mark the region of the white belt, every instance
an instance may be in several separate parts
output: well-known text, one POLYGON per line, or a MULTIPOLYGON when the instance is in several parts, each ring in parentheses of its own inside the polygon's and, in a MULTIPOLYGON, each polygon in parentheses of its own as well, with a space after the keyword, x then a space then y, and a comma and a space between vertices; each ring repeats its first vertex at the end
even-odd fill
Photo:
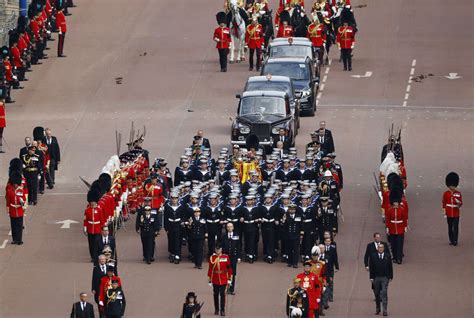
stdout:
POLYGON ((274 222, 275 221, 274 217, 273 219, 269 219, 263 218, 261 219, 265 222, 274 222))
POLYGON ((218 219, 216 220, 207 220, 208 223, 217 223, 221 221, 218 219))
POLYGON ((311 219, 307 219, 302 221, 304 222, 302 223, 308 223, 314 221, 311 219))
POLYGON ((168 221, 173 222, 178 222, 182 220, 178 218, 176 219, 172 219, 168 218, 168 221))
POLYGON ((95 221, 97 222, 92 221, 88 221, 89 224, 100 224, 100 221, 95 221))
POLYGON ((231 222, 236 222, 239 220, 237 219, 226 219, 226 221, 231 222))
POLYGON ((389 222, 399 224, 399 223, 403 223, 403 221, 402 220, 398 221, 400 220, 392 220, 389 222))
POLYGON ((450 204, 446 204, 447 207, 460 207, 458 205, 450 204))
POLYGON ((252 221, 245 221, 243 222, 248 224, 251 223, 255 223, 255 220, 250 220, 252 221))
POLYGON ((20 205, 16 205, 10 204, 11 207, 15 208, 19 208, 22 206, 20 205))

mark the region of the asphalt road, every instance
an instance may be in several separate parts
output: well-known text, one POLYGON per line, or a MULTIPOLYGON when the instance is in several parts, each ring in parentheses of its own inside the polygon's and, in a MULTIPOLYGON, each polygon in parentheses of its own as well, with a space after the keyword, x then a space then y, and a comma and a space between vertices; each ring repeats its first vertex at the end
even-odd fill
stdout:
MULTIPOLYGON (((409 1, 388 1, 360 0, 353 5, 368 4, 365 8, 355 9, 359 28, 352 73, 343 72, 336 52, 331 52, 332 64, 326 69, 316 118, 303 118, 297 145, 301 152, 319 121, 324 119, 334 134, 338 161, 342 164, 345 176, 342 204, 345 218, 337 238, 341 268, 335 279, 335 301, 327 312, 329 317, 371 317, 374 311, 373 297, 362 257, 374 231, 383 231, 372 173, 378 169, 381 148, 391 124, 401 128, 409 182, 407 193, 410 206, 410 230, 406 235, 404 265, 395 265, 395 277, 389 288, 389 315, 395 317, 473 317, 474 238, 473 195, 474 116, 472 16, 474 3, 462 0, 451 6, 439 0, 409 1), (446 226, 440 207, 445 175, 452 170, 459 172, 465 202, 462 211, 460 243, 456 248, 448 245, 446 226), (409 81, 410 76, 434 74, 421 82, 409 81), (371 71, 371 77, 354 78, 349 75, 364 75, 371 71), (457 73, 458 79, 448 79, 449 73, 457 73)), ((64 230, 54 222, 69 219, 81 222, 86 190, 78 175, 92 181, 109 157, 115 153, 115 130, 127 137, 132 120, 138 126, 147 125, 145 146, 153 157, 165 157, 173 167, 197 129, 203 129, 215 151, 229 143, 231 118, 235 112, 235 93, 240 92, 249 73, 246 64, 230 64, 228 73, 220 73, 217 56, 211 37, 217 11, 221 9, 221 1, 203 0, 199 2, 150 0, 76 0, 78 6, 68 20, 68 35, 65 45, 66 60, 53 57, 55 42, 51 42, 50 59, 40 66, 35 66, 23 91, 14 91, 15 104, 7 106, 8 124, 5 135, 8 144, 0 162, 1 181, 6 184, 8 163, 35 126, 51 127, 61 143, 63 155, 56 188, 41 196, 39 204, 28 211, 24 246, 1 245, 0 252, 0 317, 65 317, 79 292, 90 290, 91 265, 88 260, 87 242, 78 223, 64 230), (122 84, 115 84, 116 77, 123 77, 122 84)), ((205 303, 203 318, 212 314, 212 292, 207 283, 206 272, 197 270, 188 261, 173 266, 167 262, 166 239, 162 236, 157 239, 158 260, 152 265, 142 264, 140 241, 131 223, 117 235, 120 270, 127 299, 127 317, 178 317, 186 292, 193 289, 205 303)), ((277 263, 271 264, 239 264, 236 295, 228 298, 228 317, 282 317, 286 290, 298 271, 277 263)), ((0 217, 0 244, 8 239, 9 220, 4 213, 0 217)))

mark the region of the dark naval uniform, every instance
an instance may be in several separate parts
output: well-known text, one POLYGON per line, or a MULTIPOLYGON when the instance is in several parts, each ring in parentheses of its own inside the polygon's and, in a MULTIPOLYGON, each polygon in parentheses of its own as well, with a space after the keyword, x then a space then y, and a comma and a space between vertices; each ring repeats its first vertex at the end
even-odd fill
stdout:
POLYGON ((156 234, 158 231, 158 224, 155 216, 146 213, 141 215, 138 224, 139 233, 140 233, 145 261, 149 264, 154 260, 154 242, 156 234))

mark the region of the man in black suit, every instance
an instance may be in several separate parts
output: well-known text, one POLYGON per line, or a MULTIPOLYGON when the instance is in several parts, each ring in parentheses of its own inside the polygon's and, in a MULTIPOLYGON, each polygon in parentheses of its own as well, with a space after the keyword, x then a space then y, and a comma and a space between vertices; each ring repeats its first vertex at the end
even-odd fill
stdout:
POLYGON ((280 140, 281 141, 283 145, 283 149, 285 153, 288 153, 288 151, 291 146, 290 139, 287 135, 287 130, 284 128, 280 128, 279 131, 279 136, 274 139, 273 142, 273 148, 277 148, 277 144, 280 140))
POLYGON ((28 147, 32 145, 32 142, 31 137, 25 137, 24 142, 25 140, 25 147, 24 147, 20 149, 19 157, 20 159, 25 155, 28 153, 28 147))
POLYGON ((327 289, 325 294, 327 294, 327 299, 329 302, 333 302, 334 282, 334 273, 339 270, 339 264, 338 260, 337 247, 335 243, 329 235, 329 238, 325 232, 324 246, 325 244, 325 253, 328 259, 327 267, 331 267, 330 272, 332 272, 332 279, 329 279, 327 289))
POLYGON ((112 252, 112 257, 117 263, 116 248, 115 239, 113 236, 109 235, 109 231, 107 226, 103 226, 101 236, 97 237, 94 243, 93 248, 93 253, 94 265, 98 265, 98 257, 102 252, 105 246, 107 245, 111 248, 112 252))
MULTIPOLYGON (((98 265, 94 266, 93 270, 92 279, 92 286, 91 290, 93 295, 94 295, 94 299, 98 307, 99 307, 99 301, 100 285, 101 279, 107 275, 107 270, 106 259, 105 255, 101 254, 98 258, 98 265)), ((99 317, 104 317, 103 313, 99 311, 99 317)))
POLYGON ((393 273, 392 260, 389 254, 385 253, 385 245, 379 243, 378 247, 378 251, 370 256, 369 268, 370 272, 370 280, 372 283, 376 299, 376 315, 380 314, 381 309, 380 302, 382 302, 383 310, 383 316, 387 316, 388 292, 388 287, 389 283, 393 278, 393 273))
POLYGON ((73 304, 72 310, 70 316, 72 318, 93 318, 95 317, 93 308, 92 304, 88 303, 87 300, 87 294, 83 292, 81 293, 80 294, 80 301, 73 304))
POLYGON ((384 251, 389 255, 390 255, 390 251, 386 242, 382 242, 381 239, 381 234, 377 232, 375 232, 373 236, 374 240, 374 241, 367 244, 366 251, 364 257, 364 264, 366 268, 367 271, 369 271, 369 259, 372 254, 377 252, 378 246, 379 244, 383 244, 385 247, 384 251))
POLYGON ((332 146, 332 150, 329 152, 334 152, 335 150, 334 144, 333 140, 334 141, 331 130, 327 129, 326 128, 326 122, 324 121, 320 121, 320 130, 323 130, 324 134, 324 135, 327 139, 331 141, 332 146))
POLYGON ((321 151, 326 155, 330 153, 334 152, 335 148, 334 147, 334 143, 331 135, 327 135, 327 130, 325 129, 319 129, 318 131, 318 135, 320 146, 321 151))
POLYGON ((60 149, 57 138, 54 136, 52 136, 52 132, 50 128, 46 128, 45 131, 45 136, 43 140, 43 143, 47 145, 48 149, 48 152, 50 156, 50 163, 48 171, 51 180, 54 185, 55 183, 55 171, 58 170, 58 166, 60 163, 61 158, 60 157, 60 149))

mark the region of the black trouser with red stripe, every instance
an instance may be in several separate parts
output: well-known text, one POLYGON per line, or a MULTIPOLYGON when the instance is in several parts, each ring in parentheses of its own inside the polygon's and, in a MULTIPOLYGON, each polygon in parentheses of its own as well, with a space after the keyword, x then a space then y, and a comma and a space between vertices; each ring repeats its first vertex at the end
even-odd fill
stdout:
POLYGON ((214 301, 215 311, 225 311, 225 297, 226 297, 225 293, 227 285, 221 285, 213 284, 213 291, 214 301), (219 307, 220 304, 220 309, 219 307))
POLYGON ((63 32, 59 34, 58 45, 57 53, 59 57, 63 55, 63 50, 65 38, 66 33, 64 32, 63 32))

